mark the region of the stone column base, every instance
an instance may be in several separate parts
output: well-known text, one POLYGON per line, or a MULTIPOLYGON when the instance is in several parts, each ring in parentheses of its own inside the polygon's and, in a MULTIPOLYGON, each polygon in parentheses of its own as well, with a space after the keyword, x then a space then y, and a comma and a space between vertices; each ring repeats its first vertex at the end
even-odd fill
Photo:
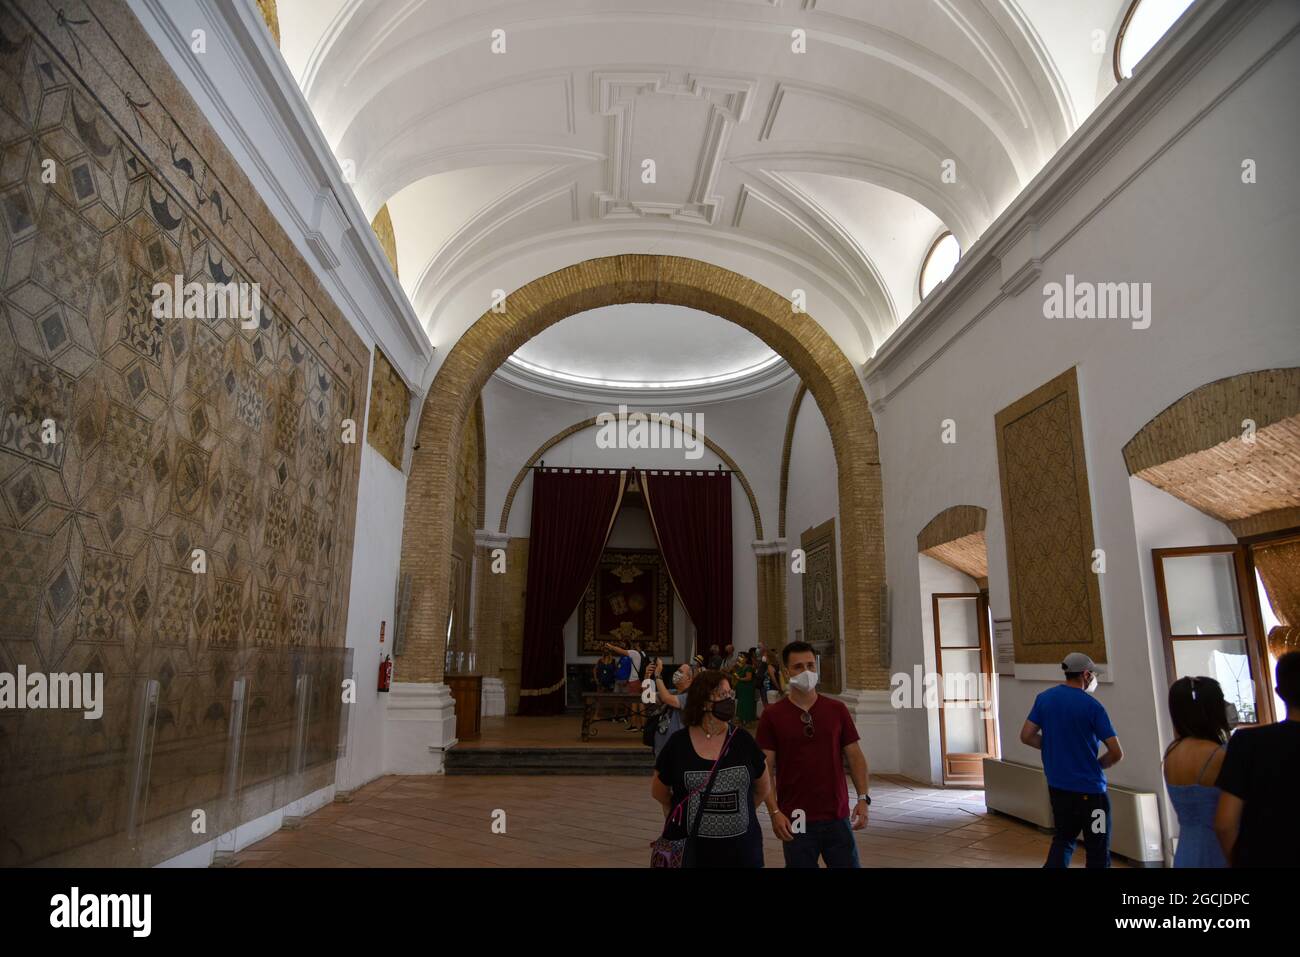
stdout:
POLYGON ((898 714, 890 702, 890 692, 847 689, 836 697, 848 707, 860 736, 860 745, 867 759, 870 773, 898 773, 901 763, 898 714))
POLYGON ((387 774, 427 775, 444 773, 444 753, 457 743, 454 701, 448 687, 441 683, 393 682, 392 691, 385 695, 384 768, 387 774))
POLYGON ((481 712, 482 716, 504 716, 506 712, 506 691, 504 682, 501 678, 485 677, 482 682, 482 705, 481 712))

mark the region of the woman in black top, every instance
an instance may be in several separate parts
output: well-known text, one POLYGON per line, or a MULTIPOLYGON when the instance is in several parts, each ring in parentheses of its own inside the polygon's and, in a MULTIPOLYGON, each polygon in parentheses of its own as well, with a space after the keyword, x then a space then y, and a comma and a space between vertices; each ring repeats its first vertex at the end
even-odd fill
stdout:
POLYGON ((671 839, 686 837, 694 829, 706 789, 709 793, 695 838, 687 847, 685 867, 763 867, 762 835, 754 809, 764 801, 770 787, 765 757, 748 731, 736 728, 728 739, 729 724, 735 713, 736 700, 728 678, 718 670, 704 671, 693 679, 683 718, 686 727, 672 736, 657 757, 651 791, 668 818, 679 803, 690 795, 678 822, 670 822, 664 836, 671 839), (722 752, 710 790, 706 784, 711 769, 722 752))

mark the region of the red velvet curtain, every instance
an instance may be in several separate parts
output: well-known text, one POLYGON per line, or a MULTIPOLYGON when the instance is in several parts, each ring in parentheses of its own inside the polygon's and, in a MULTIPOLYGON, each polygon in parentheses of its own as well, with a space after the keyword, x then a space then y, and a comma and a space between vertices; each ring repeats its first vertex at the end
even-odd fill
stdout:
POLYGON ((601 555, 622 498, 627 474, 618 472, 567 471, 535 469, 532 476, 533 489, 519 705, 518 714, 540 716, 561 714, 564 710, 565 653, 562 629, 586 590, 601 555))
POLYGON ((675 589, 697 629, 697 653, 703 653, 712 643, 722 647, 732 642, 732 542, 731 475, 725 472, 641 473, 641 483, 657 540, 675 589))

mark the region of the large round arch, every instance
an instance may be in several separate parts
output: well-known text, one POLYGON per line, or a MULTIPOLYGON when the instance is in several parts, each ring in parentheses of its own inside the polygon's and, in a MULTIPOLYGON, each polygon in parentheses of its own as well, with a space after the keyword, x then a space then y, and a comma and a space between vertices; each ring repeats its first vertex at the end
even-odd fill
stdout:
MULTIPOLYGON (((597 417, 589 417, 562 430, 541 444, 520 468, 507 491, 503 504, 497 533, 507 534, 510 513, 516 494, 533 466, 552 448, 569 437, 599 425, 597 417)), ((738 480, 750 506, 754 525, 754 540, 763 540, 763 527, 757 498, 749 481, 743 470, 731 455, 712 439, 695 431, 691 426, 672 420, 667 423, 673 428, 692 438, 698 437, 703 444, 720 459, 738 480)))
POLYGON ((448 611, 455 458, 478 395, 495 369, 529 339, 568 316, 606 306, 631 303, 663 303, 699 309, 741 325, 785 358, 814 395, 829 428, 837 465, 840 507, 846 678, 853 689, 887 689, 889 672, 882 662, 880 603, 885 579, 882 490, 877 438, 865 393, 853 366, 813 317, 793 310, 789 300, 744 276, 698 260, 652 255, 621 255, 585 261, 534 280, 507 296, 502 312, 487 311, 456 341, 432 382, 421 414, 406 498, 401 569, 412 576, 403 672, 406 681, 440 682, 448 611))

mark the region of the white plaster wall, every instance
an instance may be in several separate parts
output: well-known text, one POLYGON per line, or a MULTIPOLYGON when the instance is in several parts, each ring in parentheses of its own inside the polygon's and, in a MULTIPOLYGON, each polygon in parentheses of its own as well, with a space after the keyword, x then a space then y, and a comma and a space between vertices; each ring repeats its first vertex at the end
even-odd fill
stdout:
MULTIPOLYGON (((346 757, 340 761, 337 778, 339 790, 349 791, 383 774, 384 697, 376 689, 381 650, 379 635, 381 622, 386 622, 383 653, 392 654, 406 482, 406 477, 366 442, 363 448, 347 627, 347 646, 353 650, 353 671, 357 679, 357 702, 349 708, 346 757)), ((399 659, 395 659, 394 681, 402 681, 399 659)))
MULTIPOLYGON (((979 590, 974 579, 924 554, 917 554, 919 590, 919 633, 913 632, 906 641, 911 644, 920 643, 923 663, 922 675, 937 671, 937 660, 935 652, 932 596, 936 593, 973 593, 979 590)), ((929 775, 918 779, 942 786, 943 779, 941 763, 942 755, 938 709, 926 707, 908 707, 900 711, 900 734, 916 733, 922 724, 928 747, 926 771, 929 775)), ((900 675, 906 678, 910 686, 914 685, 914 672, 895 667, 893 684, 896 688, 900 675)), ((913 704, 917 699, 915 692, 911 699, 913 704)))
MULTIPOLYGON (((791 551, 799 547, 801 534, 831 518, 835 518, 838 588, 840 646, 842 664, 844 642, 841 531, 839 519, 838 474, 830 434, 812 393, 804 396, 799 410, 792 439, 787 489, 786 536, 791 551)), ((795 629, 803 629, 803 575, 789 570, 792 563, 787 562, 787 641, 793 641, 795 629)), ((772 451, 779 458, 782 448, 775 444, 772 451)))
MULTIPOLYGON (((1167 706, 1168 684, 1151 549, 1195 546, 1233 544, 1236 539, 1224 524, 1204 514, 1139 478, 1129 477, 1137 551, 1145 613, 1145 625, 1152 675, 1152 697, 1155 704, 1156 719, 1162 751, 1173 739, 1173 730, 1167 706)), ((1170 839, 1166 844, 1166 853, 1172 859, 1173 848, 1172 841, 1178 834, 1178 823, 1165 790, 1159 792, 1161 816, 1170 839)))
MULTIPOLYGON (((1077 173, 1059 205, 1040 220, 1036 249, 1045 256, 1041 276, 1018 295, 1003 298, 1001 269, 974 250, 962 281, 932 304, 930 331, 867 371, 883 462, 888 575, 895 592, 895 671, 923 659, 923 649, 900 628, 920 618, 920 593, 911 564, 917 532, 936 512, 955 503, 987 507, 991 605, 994 618, 1009 617, 1006 559, 994 427, 995 413, 1071 366, 1077 366, 1096 544, 1108 554, 1100 586, 1111 673, 1098 692, 1125 744, 1126 758, 1109 776, 1117 784, 1158 793, 1161 785, 1163 652, 1152 645, 1144 570, 1122 446, 1151 418, 1184 394, 1208 382, 1247 371, 1300 364, 1300 329, 1294 305, 1300 295, 1300 271, 1295 270, 1294 237, 1300 225, 1300 189, 1287 171, 1300 148, 1300 126, 1288 120, 1300 79, 1300 46, 1294 38, 1272 50, 1300 21, 1295 5, 1270 3, 1206 61, 1086 180, 1077 173), (1042 283, 1062 280, 1067 271, 1085 280, 1151 282, 1155 314, 1150 328, 1136 331, 1125 321, 1050 321, 1042 318, 1042 283), (1239 181, 1243 156, 1276 173, 1252 186, 1239 181), (957 421, 958 443, 940 442, 941 421, 957 421)), ((1005 758, 1038 765, 1038 754, 1018 743, 1019 719, 1048 682, 1001 677, 1002 743, 1005 758)), ((930 752, 927 731, 919 722, 903 722, 904 771, 925 774, 930 752)))

